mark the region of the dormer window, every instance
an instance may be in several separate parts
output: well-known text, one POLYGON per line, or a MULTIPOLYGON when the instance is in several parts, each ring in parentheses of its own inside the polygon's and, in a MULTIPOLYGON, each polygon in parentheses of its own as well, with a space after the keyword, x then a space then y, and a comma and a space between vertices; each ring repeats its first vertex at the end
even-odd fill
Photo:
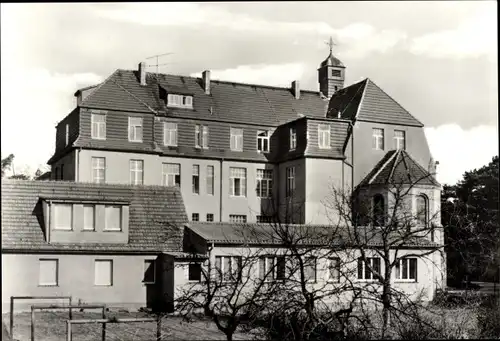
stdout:
POLYGON ((168 102, 168 106, 180 107, 185 108, 192 108, 193 106, 193 97, 189 95, 168 94, 168 99, 167 97, 168 102))

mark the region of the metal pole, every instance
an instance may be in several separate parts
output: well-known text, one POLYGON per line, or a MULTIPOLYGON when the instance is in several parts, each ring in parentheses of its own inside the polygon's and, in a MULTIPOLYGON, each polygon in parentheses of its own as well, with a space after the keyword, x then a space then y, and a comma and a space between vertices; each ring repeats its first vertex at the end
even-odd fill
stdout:
POLYGON ((34 337, 35 331, 35 311, 33 307, 31 307, 31 341, 34 341, 35 339, 35 335, 34 337))
POLYGON ((158 315, 157 322, 157 334, 156 332, 157 339, 155 340, 160 341, 162 339, 161 332, 161 315, 158 315))
POLYGON ((70 305, 69 312, 69 319, 72 320, 72 307, 71 309, 72 303, 72 296, 69 296, 69 307, 70 305))
POLYGON ((11 296, 10 299, 10 334, 11 338, 14 338, 13 331, 14 313, 14 297, 11 296))
MULTIPOLYGON (((102 341, 105 341, 106 335, 106 323, 102 323, 102 341)), ((102 318, 105 319, 106 319, 106 311, 105 311, 106 309, 107 308, 103 307, 102 314, 102 318)))
POLYGON ((67 341, 71 341, 72 339, 72 335, 71 320, 67 320, 67 341))

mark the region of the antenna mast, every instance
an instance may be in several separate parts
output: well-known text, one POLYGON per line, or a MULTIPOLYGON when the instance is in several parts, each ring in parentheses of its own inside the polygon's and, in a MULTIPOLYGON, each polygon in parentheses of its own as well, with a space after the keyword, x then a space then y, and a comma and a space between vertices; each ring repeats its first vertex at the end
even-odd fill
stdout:
POLYGON ((156 68, 156 79, 158 79, 159 70, 159 66, 161 66, 166 65, 171 63, 169 63, 159 64, 159 57, 170 55, 174 54, 172 53, 166 53, 162 54, 156 55, 149 57, 147 57, 146 60, 156 58, 156 64, 148 65, 146 66, 149 67, 155 66, 156 68))

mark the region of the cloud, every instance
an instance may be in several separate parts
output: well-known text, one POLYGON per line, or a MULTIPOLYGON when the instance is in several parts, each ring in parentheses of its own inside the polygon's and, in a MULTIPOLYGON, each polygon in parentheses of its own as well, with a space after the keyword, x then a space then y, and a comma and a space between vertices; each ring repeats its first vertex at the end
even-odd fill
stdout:
MULTIPOLYGON (((289 87, 292 80, 300 80, 304 74, 305 65, 301 63, 287 63, 287 64, 265 65, 267 64, 251 65, 241 65, 235 68, 218 70, 211 70, 211 77, 214 79, 228 81, 277 86, 289 87)), ((192 73, 191 77, 201 77, 201 73, 192 73)))
POLYGON ((342 28, 335 28, 323 21, 305 21, 291 22, 276 20, 270 20, 238 13, 232 13, 222 8, 192 3, 148 3, 144 4, 129 3, 116 5, 95 5, 94 12, 99 16, 114 20, 125 21, 148 26, 179 26, 196 27, 201 29, 220 28, 251 33, 259 33, 267 35, 283 35, 287 37, 293 36, 295 41, 301 37, 312 40, 316 40, 318 49, 325 49, 325 38, 332 35, 338 39, 339 45, 338 50, 343 51, 345 57, 360 58, 372 52, 385 52, 406 38, 406 33, 399 30, 377 30, 372 26, 366 23, 354 23, 342 28))
POLYGON ((66 74, 52 73, 45 69, 22 69, 2 68, 1 80, 2 86, 1 90, 2 94, 1 110, 3 114, 1 118, 1 130, 2 158, 11 153, 15 154, 15 165, 17 170, 24 169, 35 169, 39 167, 45 165, 54 150, 55 142, 55 124, 65 117, 75 106, 75 100, 72 95, 76 89, 101 82, 104 78, 92 73, 66 74))
POLYGON ((483 55, 487 55, 493 61, 497 60, 497 6, 496 2, 490 1, 481 2, 480 8, 470 17, 462 22, 456 29, 450 30, 444 30, 427 34, 413 39, 410 48, 411 52, 418 55, 425 55, 434 58, 456 58, 477 57, 483 55))
POLYGON ((493 126, 476 126, 466 131, 456 124, 449 124, 436 127, 424 128, 431 152, 435 160, 439 161, 437 172, 437 179, 443 184, 453 184, 462 179, 463 172, 479 168, 489 163, 494 155, 498 155, 498 130, 493 126))

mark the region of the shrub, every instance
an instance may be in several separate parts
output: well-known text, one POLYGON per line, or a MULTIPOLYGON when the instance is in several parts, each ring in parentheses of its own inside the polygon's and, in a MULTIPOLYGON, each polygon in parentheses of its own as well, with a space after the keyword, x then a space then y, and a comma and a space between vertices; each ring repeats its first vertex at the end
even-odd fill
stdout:
POLYGON ((477 320, 479 336, 481 338, 493 338, 500 339, 500 310, 494 304, 488 307, 482 307, 478 309, 477 320))

